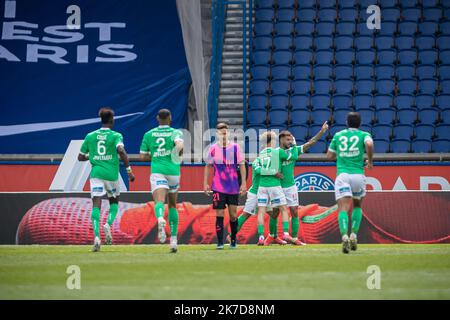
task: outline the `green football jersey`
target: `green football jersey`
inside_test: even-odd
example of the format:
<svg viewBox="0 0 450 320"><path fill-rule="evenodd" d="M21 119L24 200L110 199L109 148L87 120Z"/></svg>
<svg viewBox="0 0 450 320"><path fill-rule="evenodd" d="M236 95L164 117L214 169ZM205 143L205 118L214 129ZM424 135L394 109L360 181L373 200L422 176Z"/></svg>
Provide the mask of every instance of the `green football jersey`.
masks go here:
<svg viewBox="0 0 450 320"><path fill-rule="evenodd" d="M281 186L280 180L275 176L277 172L281 172L281 165L282 161L288 160L292 158L292 154L288 151L278 148L264 148L260 153L259 157L255 160L259 162L261 167L260 171L260 175L259 186L266 187L272 187Z"/></svg>
<svg viewBox="0 0 450 320"><path fill-rule="evenodd" d="M117 181L119 174L119 159L117 151L118 146L123 146L123 138L121 134L108 128L102 128L88 134L85 138L80 150L80 153L89 157L89 160L92 166L90 177L93 178L97 178L109 181Z"/></svg>
<svg viewBox="0 0 450 320"><path fill-rule="evenodd" d="M259 186L260 175L261 167L260 162L255 159L252 164L252 184L248 192L255 194L257 194Z"/></svg>
<svg viewBox="0 0 450 320"><path fill-rule="evenodd" d="M364 174L364 162L365 142L372 139L371 135L367 132L362 131L358 129L349 128L336 133L331 142L329 148L330 151L336 153L337 171L337 175L342 173L357 174Z"/></svg>
<svg viewBox="0 0 450 320"><path fill-rule="evenodd" d="M151 173L157 173L167 175L180 175L180 170L181 158L178 154L175 148L175 141L179 140L183 141L183 135L181 131L168 126L162 125L164 126L159 126L145 133L140 149L140 153L145 154L151 154Z"/></svg>
<svg viewBox="0 0 450 320"><path fill-rule="evenodd" d="M283 176L283 179L281 179L281 184L282 188L287 188L291 187L295 185L294 172L294 168L299 155L304 153L303 152L303 146L294 146L286 150L289 151L292 155L292 157L288 160L286 160L282 161L281 168L281 172Z"/></svg>

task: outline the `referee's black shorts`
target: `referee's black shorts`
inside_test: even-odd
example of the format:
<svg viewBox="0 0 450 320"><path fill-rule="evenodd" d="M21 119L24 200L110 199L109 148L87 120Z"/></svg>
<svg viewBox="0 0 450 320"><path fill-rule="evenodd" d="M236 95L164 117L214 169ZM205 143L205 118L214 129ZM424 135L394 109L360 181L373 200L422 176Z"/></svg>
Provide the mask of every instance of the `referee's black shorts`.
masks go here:
<svg viewBox="0 0 450 320"><path fill-rule="evenodd" d="M239 194L227 194L215 191L213 191L213 209L224 209L229 205L233 205L237 206L238 204L239 198Z"/></svg>

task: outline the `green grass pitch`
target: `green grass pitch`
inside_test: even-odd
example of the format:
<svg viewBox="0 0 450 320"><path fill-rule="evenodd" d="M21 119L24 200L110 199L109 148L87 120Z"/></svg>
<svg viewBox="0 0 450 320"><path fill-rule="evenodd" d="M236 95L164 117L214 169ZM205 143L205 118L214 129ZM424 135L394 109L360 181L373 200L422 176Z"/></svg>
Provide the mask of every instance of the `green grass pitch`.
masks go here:
<svg viewBox="0 0 450 320"><path fill-rule="evenodd" d="M213 245L181 245L177 254L169 254L167 245L104 246L100 253L90 253L91 246L0 246L0 299L450 299L450 245L359 245L358 251L343 255L339 244L333 245L309 245L305 247L282 246L260 247L253 245L242 245L232 251L228 247L218 252ZM66 273L68 265L79 265L81 273L81 290L69 290L66 286L67 279L70 275ZM381 270L381 288L369 290L367 286L367 267L376 264Z"/></svg>

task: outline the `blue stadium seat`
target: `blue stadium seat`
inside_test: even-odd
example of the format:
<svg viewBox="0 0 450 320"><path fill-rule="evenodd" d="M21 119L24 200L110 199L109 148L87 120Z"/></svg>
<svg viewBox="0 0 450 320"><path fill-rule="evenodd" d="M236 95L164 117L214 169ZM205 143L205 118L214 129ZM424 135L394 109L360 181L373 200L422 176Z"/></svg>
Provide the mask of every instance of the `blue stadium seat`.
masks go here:
<svg viewBox="0 0 450 320"><path fill-rule="evenodd" d="M418 65L416 69L416 76L417 76L419 80L431 78L435 77L436 73L435 66L433 65Z"/></svg>
<svg viewBox="0 0 450 320"><path fill-rule="evenodd" d="M440 53L440 61L441 65L450 65L450 50L441 50Z"/></svg>
<svg viewBox="0 0 450 320"><path fill-rule="evenodd" d="M273 45L275 50L290 50L292 46L292 38L289 36L276 36L273 41Z"/></svg>
<svg viewBox="0 0 450 320"><path fill-rule="evenodd" d="M255 66L251 68L251 74L253 79L268 79L268 78L270 74L270 67L267 65L255 65Z"/></svg>
<svg viewBox="0 0 450 320"><path fill-rule="evenodd" d="M297 65L293 67L293 73L294 79L310 79L311 75L311 68L309 64L307 65Z"/></svg>
<svg viewBox="0 0 450 320"><path fill-rule="evenodd" d="M354 96L354 106L359 109L362 108L370 106L373 104L373 99L372 95L366 94L359 94Z"/></svg>
<svg viewBox="0 0 450 320"><path fill-rule="evenodd" d="M435 128L436 137L440 139L450 139L450 124L441 124Z"/></svg>
<svg viewBox="0 0 450 320"><path fill-rule="evenodd" d="M313 22L306 20L307 21L302 21L295 24L295 32L298 37L298 35L302 35L311 36L315 31L315 26Z"/></svg>
<svg viewBox="0 0 450 320"><path fill-rule="evenodd" d="M417 95L415 99L415 105L418 110L433 108L434 104L434 96L431 94L419 94L421 95Z"/></svg>
<svg viewBox="0 0 450 320"><path fill-rule="evenodd" d="M372 127L371 125L367 124L361 124L360 128L358 128L362 131L366 132L371 133Z"/></svg>
<svg viewBox="0 0 450 320"><path fill-rule="evenodd" d="M344 8L353 8L357 7L359 1L357 0L341 0L339 1L338 2L339 8L343 9Z"/></svg>
<svg viewBox="0 0 450 320"><path fill-rule="evenodd" d="M407 80L409 79L405 79L397 82L398 90L400 94L415 94L417 87L417 85L416 80L411 80L413 79Z"/></svg>
<svg viewBox="0 0 450 320"><path fill-rule="evenodd" d="M298 144L299 142L300 141L305 141L308 136L308 127L303 125L294 125L289 127L289 130L295 138L297 142Z"/></svg>
<svg viewBox="0 0 450 320"><path fill-rule="evenodd" d="M345 125L346 123L348 113L353 110L338 109L340 110L335 110L333 113L333 119L336 124L341 125Z"/></svg>
<svg viewBox="0 0 450 320"><path fill-rule="evenodd" d="M276 80L282 79L284 80L289 79L289 78L291 75L291 66L289 65L276 65L272 66L271 74L273 79Z"/></svg>
<svg viewBox="0 0 450 320"><path fill-rule="evenodd" d="M292 9L279 9L278 12L277 17L278 21L287 21L285 22L291 21L295 19L295 11Z"/></svg>
<svg viewBox="0 0 450 320"><path fill-rule="evenodd" d="M356 52L356 62L359 64L374 64L376 54L375 50L371 49L372 50L360 50Z"/></svg>
<svg viewBox="0 0 450 320"><path fill-rule="evenodd" d="M351 94L353 91L353 81L345 79L339 79L334 82L336 93L341 94Z"/></svg>
<svg viewBox="0 0 450 320"><path fill-rule="evenodd" d="M319 36L314 39L315 49L318 50L331 50L333 46L333 38L330 36Z"/></svg>
<svg viewBox="0 0 450 320"><path fill-rule="evenodd" d="M397 22L388 21L384 20L381 24L381 29L379 30L379 34L383 36L387 36L394 37L394 36L397 32ZM387 11L383 11L383 15L385 12Z"/></svg>
<svg viewBox="0 0 450 320"><path fill-rule="evenodd" d="M422 15L423 19L424 20L439 21L442 17L442 12L441 8L437 7L438 8L424 8L423 11Z"/></svg>
<svg viewBox="0 0 450 320"><path fill-rule="evenodd" d="M422 35L428 35L433 36L438 32L439 26L438 22L434 21L424 21L420 23L419 24L419 33Z"/></svg>
<svg viewBox="0 0 450 320"><path fill-rule="evenodd" d="M316 65L313 70L314 74L314 79L318 80L331 79L333 75L333 69L331 65Z"/></svg>
<svg viewBox="0 0 450 320"><path fill-rule="evenodd" d="M395 109L391 108L377 108L376 113L376 115L377 123L387 125L391 125L395 122L396 118L396 113Z"/></svg>
<svg viewBox="0 0 450 320"><path fill-rule="evenodd" d="M381 50L377 52L377 58L378 64L395 64L397 60L397 54L396 50L392 49L388 49L390 50Z"/></svg>
<svg viewBox="0 0 450 320"><path fill-rule="evenodd" d="M436 91L437 93L438 86L438 82L437 78L430 78L428 79L423 79L418 82L419 93L428 94L434 94Z"/></svg>
<svg viewBox="0 0 450 320"><path fill-rule="evenodd" d="M281 8L286 8L291 9L295 7L296 0L278 0L278 6L281 10Z"/></svg>
<svg viewBox="0 0 450 320"><path fill-rule="evenodd" d="M307 151L310 153L322 153L326 152L327 146L326 142L324 141L319 140Z"/></svg>
<svg viewBox="0 0 450 320"><path fill-rule="evenodd" d="M410 8L416 8L414 7L418 6L418 0L401 0L401 6L403 9Z"/></svg>
<svg viewBox="0 0 450 320"><path fill-rule="evenodd" d="M343 50L341 51L337 51L335 55L336 63L339 64L352 64L354 61L354 52L351 50Z"/></svg>
<svg viewBox="0 0 450 320"><path fill-rule="evenodd" d="M315 63L318 64L331 64L333 60L334 56L334 55L333 51L329 50L319 50L321 51L317 51L315 55Z"/></svg>
<svg viewBox="0 0 450 320"><path fill-rule="evenodd" d="M373 65L369 64L367 65L361 64L357 64L354 69L355 77L357 80L368 79L373 79L375 74L374 71Z"/></svg>
<svg viewBox="0 0 450 320"><path fill-rule="evenodd" d="M398 0L380 0L379 3L379 4L381 7L382 8L388 8L397 7L398 3Z"/></svg>
<svg viewBox="0 0 450 320"><path fill-rule="evenodd" d="M417 21L411 21L405 20L407 21L403 21L399 22L398 27L398 31L400 35L409 36L414 36L418 31L418 26Z"/></svg>
<svg viewBox="0 0 450 320"><path fill-rule="evenodd" d="M261 51L254 51L253 54L253 63L256 65L260 65L269 64L271 59L271 51L265 51L259 50Z"/></svg>
<svg viewBox="0 0 450 320"><path fill-rule="evenodd" d="M252 124L249 123L247 126L248 129L253 129L257 131L258 132L263 133L259 131L261 130L267 131L267 126L264 124L260 125ZM245 144L245 150L249 150L249 141L246 141Z"/></svg>
<svg viewBox="0 0 450 320"><path fill-rule="evenodd" d="M293 23L289 22L277 22L275 25L275 34L279 36L291 36L294 30L294 27Z"/></svg>
<svg viewBox="0 0 450 320"><path fill-rule="evenodd" d="M269 112L269 116L270 126L279 125L283 125L287 124L288 120L289 113L288 110L285 110L278 109L274 110L270 110Z"/></svg>
<svg viewBox="0 0 450 320"><path fill-rule="evenodd" d="M292 60L292 52L288 50L278 50L280 51L275 51L272 56L273 63L276 64L291 64Z"/></svg>
<svg viewBox="0 0 450 320"><path fill-rule="evenodd" d="M422 5L425 10L427 9L436 7L440 5L440 1L438 0L428 0L426 1L422 1Z"/></svg>
<svg viewBox="0 0 450 320"><path fill-rule="evenodd" d="M375 84L373 80L366 79L364 80L359 80L355 82L356 92L359 94L372 94L375 88Z"/></svg>
<svg viewBox="0 0 450 320"><path fill-rule="evenodd" d="M292 123L294 125L305 125L309 123L310 121L310 111L307 109L294 109L296 110L291 110L290 114Z"/></svg>
<svg viewBox="0 0 450 320"><path fill-rule="evenodd" d="M341 35L335 37L335 44L336 50L348 50L352 49L353 45L353 37L351 36Z"/></svg>
<svg viewBox="0 0 450 320"><path fill-rule="evenodd" d="M296 51L294 54L294 60L297 65L302 64L310 64L312 61L313 56L313 52L310 50L302 50L300 51Z"/></svg>
<svg viewBox="0 0 450 320"><path fill-rule="evenodd" d="M271 82L271 93L275 95L277 95L282 94L280 95L288 94L290 91L290 84L289 80L275 80Z"/></svg>
<svg viewBox="0 0 450 320"><path fill-rule="evenodd" d="M400 50L398 53L398 59L400 64L403 65L411 64L415 64L417 60L417 51L414 49L410 49L412 50Z"/></svg>
<svg viewBox="0 0 450 320"><path fill-rule="evenodd" d="M412 152L415 153L429 153L431 150L431 140L417 139L412 142Z"/></svg>
<svg viewBox="0 0 450 320"><path fill-rule="evenodd" d="M391 151L394 153L407 153L411 151L411 147L410 142L409 140L401 139L394 139L391 143Z"/></svg>
<svg viewBox="0 0 450 320"><path fill-rule="evenodd" d="M420 122L420 123L425 124L433 125L434 124L438 121L439 117L439 112L437 109L433 108L430 108L426 109L422 109L418 111L418 118Z"/></svg>
<svg viewBox="0 0 450 320"><path fill-rule="evenodd" d="M270 36L258 36L253 39L253 49L256 50L271 50L272 46L272 37Z"/></svg>
<svg viewBox="0 0 450 320"><path fill-rule="evenodd" d="M320 94L316 94L311 97L311 101L312 109L321 109L330 108L330 95Z"/></svg>
<svg viewBox="0 0 450 320"><path fill-rule="evenodd" d="M335 74L336 80L343 79L348 79L352 77L353 75L353 67L351 64L341 65L339 64L335 66Z"/></svg>
<svg viewBox="0 0 450 320"><path fill-rule="evenodd" d="M440 36L436 41L437 47L441 50L450 50L450 35L443 35L445 36Z"/></svg>
<svg viewBox="0 0 450 320"><path fill-rule="evenodd" d="M441 89L443 94L450 94L450 80L445 80L441 81Z"/></svg>
<svg viewBox="0 0 450 320"><path fill-rule="evenodd" d="M450 21L445 21L440 24L440 30L442 34L443 35L447 36L450 35Z"/></svg>
<svg viewBox="0 0 450 320"><path fill-rule="evenodd" d="M393 96L389 94L378 94L380 95L376 95L374 99L375 104L375 108L378 109L388 108L392 108L393 102Z"/></svg>
<svg viewBox="0 0 450 320"><path fill-rule="evenodd" d="M282 95L274 95L270 96L269 101L269 109L272 110L280 109L283 110L288 109L289 103L289 97L288 95L284 95L280 94Z"/></svg>
<svg viewBox="0 0 450 320"><path fill-rule="evenodd" d="M356 8L345 8L347 9L343 9L339 10L339 24L341 24L341 20L342 21L346 22L349 21L354 23L358 17L359 16L358 12Z"/></svg>
<svg viewBox="0 0 450 320"><path fill-rule="evenodd" d="M450 94L442 94L438 96L437 96L435 101L436 105L440 110L444 110L449 109L450 111Z"/></svg>
<svg viewBox="0 0 450 320"><path fill-rule="evenodd" d="M255 11L255 18L256 22L266 21L267 22L272 22L274 18L274 10L271 8L266 8L262 9L262 8Z"/></svg>
<svg viewBox="0 0 450 320"><path fill-rule="evenodd" d="M394 80L388 79L382 79L376 81L376 90L378 93L379 94L392 94L393 91L395 87L395 83Z"/></svg>
<svg viewBox="0 0 450 320"><path fill-rule="evenodd" d="M374 46L374 38L371 36L358 36L357 38L356 36L354 42L356 50L369 50L373 48Z"/></svg>
<svg viewBox="0 0 450 320"><path fill-rule="evenodd" d="M299 1L298 4L299 8L303 9L306 8L315 8L316 6L316 0L302 0L304 1Z"/></svg>
<svg viewBox="0 0 450 320"><path fill-rule="evenodd" d="M366 20L363 21L365 22L361 22L357 24L357 33L360 35L364 35L373 36L375 30L368 29L366 22Z"/></svg>
<svg viewBox="0 0 450 320"><path fill-rule="evenodd" d="M371 124L373 123L375 119L374 110L366 107L367 106L361 107L363 108L358 108L358 106L356 106L356 110L360 115L362 124Z"/></svg>
<svg viewBox="0 0 450 320"><path fill-rule="evenodd" d="M331 118L332 113L330 109L328 108L314 108L311 113L311 120L316 124L322 124L326 121L330 120Z"/></svg>
<svg viewBox="0 0 450 320"><path fill-rule="evenodd" d="M377 65L376 68L376 76L378 80L385 79L392 79L395 75L395 69L394 65Z"/></svg>
<svg viewBox="0 0 450 320"><path fill-rule="evenodd" d="M250 81L250 92L253 94L265 94L269 88L269 83L267 80L259 79L254 79Z"/></svg>
<svg viewBox="0 0 450 320"><path fill-rule="evenodd" d="M400 10L397 8L391 7L393 8L386 8L382 9L382 14L383 20L381 28L382 31L384 29L387 23L386 24L387 21L396 23L400 18Z"/></svg>
<svg viewBox="0 0 450 320"><path fill-rule="evenodd" d="M416 41L415 42L417 47L419 51L422 50L430 50L434 48L435 46L435 38L434 36L424 35L422 36L420 36L416 37Z"/></svg>
<svg viewBox="0 0 450 320"><path fill-rule="evenodd" d="M421 8L419 7L414 8L410 7L412 8L407 8L403 10L402 9L402 14L405 20L416 21L416 22L420 20L422 15Z"/></svg>
<svg viewBox="0 0 450 320"><path fill-rule="evenodd" d="M389 141L392 134L392 128L390 125L384 124L379 124L372 127L372 135L374 139L380 139Z"/></svg>
<svg viewBox="0 0 450 320"><path fill-rule="evenodd" d="M450 9L449 5L444 3L444 11L443 9L444 13L443 14L445 19L448 20L450 20ZM444 2L449 0L443 0Z"/></svg>
<svg viewBox="0 0 450 320"><path fill-rule="evenodd" d="M287 129L287 124L285 123L281 124L270 124L268 127L269 130L278 130L276 131L280 132Z"/></svg>
<svg viewBox="0 0 450 320"><path fill-rule="evenodd" d="M406 80L411 79L415 77L415 73L416 69L414 65L398 65L396 68L396 75L398 80Z"/></svg>
<svg viewBox="0 0 450 320"><path fill-rule="evenodd" d="M335 25L333 22L323 21L322 22L318 22L316 25L316 29L317 35L321 35L332 36L335 32Z"/></svg>
<svg viewBox="0 0 450 320"><path fill-rule="evenodd" d="M310 106L310 97L307 95L294 95L290 97L290 103L293 111L294 110L301 110L308 109Z"/></svg>
<svg viewBox="0 0 450 320"><path fill-rule="evenodd" d="M264 22L256 22L255 24L254 31L256 36L265 35L271 35L273 30L273 23L271 22L266 22L262 21Z"/></svg>
<svg viewBox="0 0 450 320"><path fill-rule="evenodd" d="M395 38L395 44L398 50L403 50L412 49L414 46L414 37L412 36L406 35L402 35Z"/></svg>
<svg viewBox="0 0 450 320"><path fill-rule="evenodd" d="M298 37L294 38L294 45L296 50L309 50L312 48L313 42L313 38L310 36L296 36Z"/></svg>
<svg viewBox="0 0 450 320"><path fill-rule="evenodd" d="M411 109L401 109L397 111L397 119L400 124L406 124L410 125L416 122L417 120L417 112L415 109L409 108Z"/></svg>
<svg viewBox="0 0 450 320"><path fill-rule="evenodd" d="M434 130L435 130L433 125L425 124L418 124L414 129L414 133L415 137L421 139L432 140L432 139L434 135Z"/></svg>
<svg viewBox="0 0 450 320"><path fill-rule="evenodd" d="M331 80L327 79L322 79L324 80L315 80L313 84L314 92L317 94L327 94L331 93L332 87L332 85Z"/></svg>
<svg viewBox="0 0 450 320"><path fill-rule="evenodd" d="M340 110L351 111L353 105L352 100L353 99L352 95L348 94L337 94L333 96L333 106L334 110Z"/></svg>
<svg viewBox="0 0 450 320"><path fill-rule="evenodd" d="M400 124L393 127L393 136L396 138L394 139L399 139L410 140L414 135L413 125L402 124Z"/></svg>
<svg viewBox="0 0 450 320"><path fill-rule="evenodd" d="M298 20L301 21L312 21L316 20L316 11L315 9L303 8L300 10L298 10ZM302 2L301 0L300 2Z"/></svg>
<svg viewBox="0 0 450 320"><path fill-rule="evenodd" d="M409 109L413 108L414 104L414 96L409 94L400 94L395 97L395 105L398 110L405 109Z"/></svg>
<svg viewBox="0 0 450 320"><path fill-rule="evenodd" d="M265 124L267 118L267 114L266 110L257 109L253 110L252 109L247 112L247 118L250 125L260 125Z"/></svg>
<svg viewBox="0 0 450 320"><path fill-rule="evenodd" d="M249 100L248 105L249 103L249 109L258 109L265 110L267 105L267 96L263 94L256 95L254 94L249 96Z"/></svg>
<svg viewBox="0 0 450 320"><path fill-rule="evenodd" d="M311 89L311 85L310 80L303 80L299 79L301 80L295 80L292 84L292 89L295 94L305 94L309 93Z"/></svg>
<svg viewBox="0 0 450 320"><path fill-rule="evenodd" d="M334 23L337 17L337 14L336 9L332 8L328 8L322 9L318 10L318 21L329 21Z"/></svg>
<svg viewBox="0 0 450 320"><path fill-rule="evenodd" d="M347 129L347 127L348 126L344 125L337 124L336 123L332 125L329 130L330 130L330 134L333 136L338 132L342 131L343 130Z"/></svg>
<svg viewBox="0 0 450 320"><path fill-rule="evenodd" d="M376 153L386 153L390 152L390 145L388 140L378 139L374 139L374 148Z"/></svg>
<svg viewBox="0 0 450 320"><path fill-rule="evenodd" d="M436 140L432 142L432 148L433 152L440 153L449 153L450 151L450 139L436 139Z"/></svg>
<svg viewBox="0 0 450 320"><path fill-rule="evenodd" d="M437 50L433 49L431 50L424 50L418 51L418 59L419 64L434 64L437 62L438 58L438 54Z"/></svg>
<svg viewBox="0 0 450 320"><path fill-rule="evenodd" d="M256 6L256 8L272 8L275 2L274 0L256 0L255 4Z"/></svg>
<svg viewBox="0 0 450 320"><path fill-rule="evenodd" d="M335 8L336 6L336 0L319 0L318 3L320 9L327 8Z"/></svg>
<svg viewBox="0 0 450 320"><path fill-rule="evenodd" d="M394 40L395 38L391 35L389 36L380 36L375 38L375 45L378 50L382 50L394 48L395 45Z"/></svg>
<svg viewBox="0 0 450 320"><path fill-rule="evenodd" d="M356 31L356 25L354 21L342 21L344 22L339 22L336 26L336 32L338 35L342 35L353 36Z"/></svg>

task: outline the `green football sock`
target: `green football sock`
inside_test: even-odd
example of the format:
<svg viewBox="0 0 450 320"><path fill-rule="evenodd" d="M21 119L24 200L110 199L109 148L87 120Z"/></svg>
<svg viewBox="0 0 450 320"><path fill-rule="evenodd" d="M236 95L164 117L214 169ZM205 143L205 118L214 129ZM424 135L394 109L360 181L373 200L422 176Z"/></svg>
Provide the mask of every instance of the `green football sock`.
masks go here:
<svg viewBox="0 0 450 320"><path fill-rule="evenodd" d="M178 212L176 208L169 208L169 212L168 214L170 229L170 233L172 237L177 237L178 229Z"/></svg>
<svg viewBox="0 0 450 320"><path fill-rule="evenodd" d="M156 202L155 207L155 211L156 217L157 219L165 217L164 216L164 203L162 202Z"/></svg>
<svg viewBox="0 0 450 320"><path fill-rule="evenodd" d="M249 217L243 214L242 214L238 217L237 221L238 219L238 226L237 231L241 231L240 230L242 226L247 220Z"/></svg>
<svg viewBox="0 0 450 320"><path fill-rule="evenodd" d="M118 212L118 208L119 208L117 203L112 203L111 205L110 203L110 208L107 220L108 225L111 226L113 223Z"/></svg>
<svg viewBox="0 0 450 320"><path fill-rule="evenodd" d="M258 224L258 232L259 236L264 236L264 225L262 225Z"/></svg>
<svg viewBox="0 0 450 320"><path fill-rule="evenodd" d="M292 231L292 235L295 239L296 238L298 237L299 223L299 218L297 217L293 217L291 219Z"/></svg>
<svg viewBox="0 0 450 320"><path fill-rule="evenodd" d="M269 232L273 237L277 237L277 233L278 233L277 229L277 225L278 221L276 218L270 217L269 224Z"/></svg>
<svg viewBox="0 0 450 320"><path fill-rule="evenodd" d="M92 220L92 223L95 237L100 237L100 231L99 227L100 221L100 208L96 207L93 207L91 216Z"/></svg>
<svg viewBox="0 0 450 320"><path fill-rule="evenodd" d="M282 224L283 228L283 232L286 234L287 233L289 233L289 221L283 221Z"/></svg>
<svg viewBox="0 0 450 320"><path fill-rule="evenodd" d="M362 209L358 207L355 207L353 210L351 220L352 218L352 232L356 234L358 233L360 226L360 225L362 218Z"/></svg>
<svg viewBox="0 0 450 320"><path fill-rule="evenodd" d="M348 216L347 212L343 211L340 211L338 217L339 226L341 235L347 235L348 233Z"/></svg>

